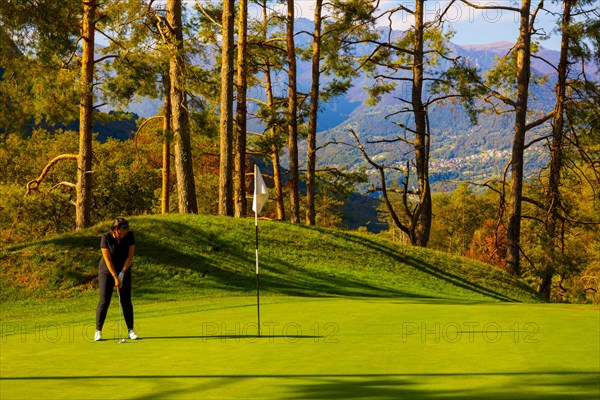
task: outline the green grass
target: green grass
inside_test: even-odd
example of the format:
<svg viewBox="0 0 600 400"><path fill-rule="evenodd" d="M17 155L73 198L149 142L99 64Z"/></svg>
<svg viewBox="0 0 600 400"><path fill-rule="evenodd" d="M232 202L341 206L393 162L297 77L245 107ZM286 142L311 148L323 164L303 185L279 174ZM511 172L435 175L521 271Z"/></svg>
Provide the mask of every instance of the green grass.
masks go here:
<svg viewBox="0 0 600 400"><path fill-rule="evenodd" d="M91 342L94 328L91 313L78 313L76 323L64 315L53 320L3 322L2 350L0 358L0 395L1 399L30 398L229 399L237 398L326 399L330 398L419 399L449 398L470 399L597 399L600 394L599 321L598 308L536 304L486 303L417 299L271 297L264 299L261 309L262 336L256 337L256 305L253 296L147 304L137 308L138 332L143 339L121 344L112 339L119 329L117 308L111 309L104 333L109 339L102 342Z"/></svg>
<svg viewBox="0 0 600 400"><path fill-rule="evenodd" d="M266 221L259 221L261 283L264 295L406 297L501 301L539 301L532 290L509 275L491 266L439 252L395 244L373 235L352 233ZM134 290L140 300L147 301L214 296L248 295L255 291L255 238L254 221L209 216L171 215L133 218L132 225L137 241L134 271ZM1 277L0 284L2 303L49 301L62 298L86 297L89 292L95 292L100 236L107 228L107 223L84 231L6 248L0 252Z"/></svg>
<svg viewBox="0 0 600 400"><path fill-rule="evenodd" d="M400 246L374 236L260 221L261 311L261 337L257 336L253 221L214 217L176 215L132 218L137 243L133 293L137 329L142 340L117 344L119 314L115 302L110 308L102 342L92 342L97 294L95 278L99 256L99 237L106 225L42 241L10 247L1 251L0 360L0 399L54 398L203 399L263 398L416 399L598 399L600 395L600 311L597 306L543 304L528 287L501 271L479 263L433 251Z"/></svg>

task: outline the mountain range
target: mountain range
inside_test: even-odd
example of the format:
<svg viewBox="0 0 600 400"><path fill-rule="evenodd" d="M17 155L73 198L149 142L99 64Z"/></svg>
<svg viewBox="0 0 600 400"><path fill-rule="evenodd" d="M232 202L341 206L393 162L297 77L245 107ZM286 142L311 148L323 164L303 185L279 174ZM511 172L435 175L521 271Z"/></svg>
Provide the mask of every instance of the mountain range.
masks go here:
<svg viewBox="0 0 600 400"><path fill-rule="evenodd" d="M431 134L431 152L430 167L431 181L438 190L452 189L454 181L476 181L500 176L510 157L512 142L512 114L497 115L488 112L480 114L477 123L471 123L465 110L456 105L433 105L429 111ZM410 123L410 113L400 113L405 106L397 98L407 89L400 87L393 92L383 96L377 106L366 105L368 95L365 87L372 85L372 81L363 75L353 80L353 85L347 93L321 105L318 124L318 145L334 142L354 143L348 129L349 125L360 135L361 141L372 158L386 165L403 166L412 158L410 145L396 143L372 143L376 141L388 140L405 135L398 123ZM559 52L542 48L532 62L532 74L549 77L547 83L530 89L530 109L545 113L554 107L553 66L558 64ZM497 58L505 55L515 44L508 42L465 45L450 44L451 51L456 55L467 58L483 74L495 65ZM325 146L319 150L317 158L321 166L336 167L351 170L365 169L368 174L374 174L360 152L355 148L338 144ZM526 150L526 173L532 174L546 164L547 154L543 142ZM149 117L156 114L161 102L147 99L130 105L129 111L143 117ZM298 61L298 90L307 92L310 85L311 67L308 61ZM312 20L299 19L296 30L312 31ZM260 133L264 127L252 118L247 125L249 130ZM549 128L543 126L528 134L528 141L542 134ZM275 80L284 94L286 77L282 75ZM597 66L590 65L586 72L591 76L598 76ZM403 179L400 175L389 174L390 183ZM300 160L304 159L306 144L300 143ZM307 43L308 38L298 34L300 44ZM257 88L251 96L262 97Z"/></svg>

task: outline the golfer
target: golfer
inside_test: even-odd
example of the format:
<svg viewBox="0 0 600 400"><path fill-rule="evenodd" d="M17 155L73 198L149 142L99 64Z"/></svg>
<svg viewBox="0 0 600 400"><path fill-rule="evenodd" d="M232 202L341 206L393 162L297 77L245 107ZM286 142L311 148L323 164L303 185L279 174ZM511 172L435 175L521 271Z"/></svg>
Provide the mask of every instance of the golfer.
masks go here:
<svg viewBox="0 0 600 400"><path fill-rule="evenodd" d="M97 341L102 340L102 331L115 285L119 293L125 321L128 329L128 335L130 339L138 339L134 329L134 321L133 306L131 300L131 267L133 262L135 247L135 242L133 232L129 230L129 222L123 218L117 218L113 223L110 230L102 235L100 244L102 255L99 265L99 272L98 276L100 297L96 315L96 331L94 339Z"/></svg>

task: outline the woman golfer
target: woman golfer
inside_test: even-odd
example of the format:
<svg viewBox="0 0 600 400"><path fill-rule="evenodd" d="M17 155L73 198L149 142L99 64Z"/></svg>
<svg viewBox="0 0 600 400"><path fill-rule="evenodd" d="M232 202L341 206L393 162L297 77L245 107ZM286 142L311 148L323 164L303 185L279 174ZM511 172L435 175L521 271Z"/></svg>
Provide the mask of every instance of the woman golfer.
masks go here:
<svg viewBox="0 0 600 400"><path fill-rule="evenodd" d="M110 230L101 236L101 246L102 257L99 264L99 286L100 298L97 309L96 318L96 331L94 339L98 341L102 339L102 331L115 285L119 293L125 321L128 329L128 335L130 339L138 339L133 329L134 323L133 307L131 300L131 267L133 262L135 247L135 242L133 232L129 230L129 222L123 218L117 218L113 223Z"/></svg>

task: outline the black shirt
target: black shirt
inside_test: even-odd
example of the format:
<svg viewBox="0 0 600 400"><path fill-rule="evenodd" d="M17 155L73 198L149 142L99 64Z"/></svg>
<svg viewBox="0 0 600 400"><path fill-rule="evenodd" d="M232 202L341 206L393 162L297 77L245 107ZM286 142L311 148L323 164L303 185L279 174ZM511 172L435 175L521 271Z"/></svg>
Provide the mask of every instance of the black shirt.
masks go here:
<svg viewBox="0 0 600 400"><path fill-rule="evenodd" d="M130 246L135 245L135 241L133 231L130 231L119 241L114 237L110 231L103 234L101 238L101 248L105 248L109 250L115 271L118 275L121 272L129 253ZM100 271L106 273L110 273L103 256L99 264Z"/></svg>

